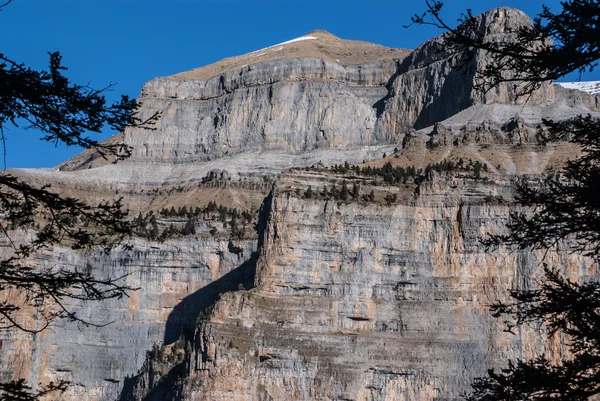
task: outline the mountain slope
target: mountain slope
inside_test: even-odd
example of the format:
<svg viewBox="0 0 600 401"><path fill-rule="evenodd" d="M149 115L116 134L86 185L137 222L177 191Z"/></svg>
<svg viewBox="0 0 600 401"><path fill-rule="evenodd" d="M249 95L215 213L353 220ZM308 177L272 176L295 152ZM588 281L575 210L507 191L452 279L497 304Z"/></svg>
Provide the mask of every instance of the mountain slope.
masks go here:
<svg viewBox="0 0 600 401"><path fill-rule="evenodd" d="M440 37L431 39L411 52L338 39L324 32L311 32L304 38L147 83L141 92L142 116L163 113L155 130L128 129L113 140L124 140L135 147L133 158L118 164L104 163L89 151L52 170L18 170L13 173L68 194L92 200L122 196L127 207L149 221L151 211L164 238L133 238L129 246L111 253L80 253L61 246L36 255L35 264L92 270L99 275L124 276L128 285L141 288L129 298L97 305L71 305L80 315L117 323L101 328L58 326L38 337L8 333L2 344L1 374L44 382L68 379L74 383L66 400L411 400L456 399L466 389L468 381L512 356L561 353L560 343L543 344L535 331L525 327L519 336L508 336L487 311L487 304L506 298L508 288L536 285L542 254L504 249L487 253L478 238L503 229L511 210L514 180L558 169L579 150L570 144L542 145L541 117L567 118L580 113L599 113L598 97L548 83L526 103L515 98L509 86L483 96L473 89L473 77L451 70L452 55L442 52ZM530 21L521 11L502 7L479 16L482 31L495 40L511 40L515 27ZM548 253L545 260L575 279L596 274L595 264L561 250ZM170 227L183 228L191 221L195 234L169 234ZM453 169L431 169L431 163L454 162ZM486 55L478 54L480 68Z"/></svg>
<svg viewBox="0 0 600 401"><path fill-rule="evenodd" d="M394 49L366 42L343 40L326 31L318 30L311 32L304 36L257 50L245 55L225 59L213 64L189 71L180 73L170 77L175 80L207 80L215 76L231 71L240 70L249 65L264 63L279 60L298 58L317 58L327 62L345 65L356 65L405 58L411 51L407 49Z"/></svg>

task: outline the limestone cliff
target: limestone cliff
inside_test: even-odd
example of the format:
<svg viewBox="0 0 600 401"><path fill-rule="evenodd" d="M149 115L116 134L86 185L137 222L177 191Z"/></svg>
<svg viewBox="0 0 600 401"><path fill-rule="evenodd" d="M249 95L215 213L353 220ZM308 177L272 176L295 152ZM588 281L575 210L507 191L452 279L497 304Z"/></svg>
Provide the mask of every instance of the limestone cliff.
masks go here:
<svg viewBox="0 0 600 401"><path fill-rule="evenodd" d="M64 398L75 400L453 400L467 389L469 380L510 357L562 352L559 343L544 344L535 329L525 328L516 336L507 335L487 311L488 304L506 297L508 288L532 286L540 275L541 254L503 249L487 252L478 239L503 228L512 209L513 184L518 177L531 178L560 167L579 150L570 144L543 145L542 117L567 118L582 113L599 113L598 97L547 83L527 104L516 98L508 86L484 96L473 90L473 77L451 70L452 56L441 51L438 37L411 51L349 41L318 31L300 38L192 71L153 80L142 89L142 117L162 112L156 131L130 129L110 140L124 140L135 148L131 160L109 165L88 151L53 170L21 170L14 173L38 183L49 183L62 193L92 199L121 196L134 214L154 212L161 231L193 221L195 234L132 239L128 247L109 254L76 252L58 247L36 255L35 263L93 270L98 275L124 276L125 283L138 288L129 298L96 305L69 305L81 316L112 324L105 327L77 327L64 321L37 337L14 332L3 332L1 377L24 377L35 383L67 378L74 384ZM514 27L531 22L518 10L500 8L477 17L488 40L510 40ZM575 279L597 274L595 265L560 249L547 255L546 261ZM387 163L401 171L391 179L360 172L360 167L381 168ZM162 212L170 208L207 208L213 201L221 205L220 211L175 215ZM236 208L251 215L241 235L225 208ZM440 173L425 166L447 160L462 167ZM485 54L478 54L477 66L485 66ZM334 170L327 166L359 164Z"/></svg>
<svg viewBox="0 0 600 401"><path fill-rule="evenodd" d="M459 399L472 379L514 357L528 357L541 353L559 356L561 343L541 343L539 331L524 326L517 336L504 333L502 323L491 317L486 307L498 300L505 300L510 288L530 288L542 276L541 259L575 279L597 274L591 261L569 255L566 249L547 254L501 250L489 252L480 243L480 238L502 230L511 210L512 182L502 174L486 173L477 179L473 172L431 173L419 184L382 184L354 174L294 171L281 176L266 203L264 239L260 248L253 289L225 293L200 321L192 341L179 349L186 354L185 363L160 365L165 372L175 372L168 387L144 384L132 392L138 399L233 400L408 400ZM556 164L564 147L545 149L529 144L518 146L508 144L489 150L478 144L479 155L498 152L497 158L516 162L521 173L530 168L542 170ZM322 194L324 188L358 183L360 194L345 201ZM429 161L464 156L465 148L449 145L426 151ZM372 190L375 195L372 201L362 198ZM163 398L176 388L177 397ZM309 185L316 195L305 196ZM149 374L143 369L140 378Z"/></svg>
<svg viewBox="0 0 600 401"><path fill-rule="evenodd" d="M375 145L398 144L411 128L424 128L473 106L505 105L499 123L529 110L535 121L545 116L574 115L568 111L582 104L593 109L598 109L597 100L547 84L528 103L516 98L510 85L503 85L493 92L482 95L473 90L473 74L451 69L455 57L442 50L440 37L429 40L412 52L343 40L318 31L305 37L312 39L275 46L186 73L155 79L144 85L140 98L143 105L142 118L158 112L163 114L154 131L126 128L123 140L134 147L133 157L125 163L175 165L204 162L249 152L269 153L280 152L295 155L321 150L321 157L325 163L343 149L353 150ZM479 16L482 32L488 40L510 40L515 27L532 22L519 10L501 8ZM77 159L62 166L67 169L90 167L90 159ZM475 63L479 68L486 64L486 55L478 54ZM287 168L306 164L299 159ZM351 51L366 57L351 57ZM266 156L257 162L269 163Z"/></svg>

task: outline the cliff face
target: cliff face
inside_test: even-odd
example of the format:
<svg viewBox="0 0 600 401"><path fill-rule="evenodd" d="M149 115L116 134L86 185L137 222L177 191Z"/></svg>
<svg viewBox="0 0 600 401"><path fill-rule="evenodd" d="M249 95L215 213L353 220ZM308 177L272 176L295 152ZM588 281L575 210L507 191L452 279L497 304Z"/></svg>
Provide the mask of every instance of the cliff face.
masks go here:
<svg viewBox="0 0 600 401"><path fill-rule="evenodd" d="M308 199L295 195L298 182L309 183L316 192L334 180L352 182L353 178L294 173L282 177L273 192L265 237L258 262L255 289L224 294L199 324L185 373L180 374L182 400L407 400L458 399L473 378L480 376L489 368L502 366L508 358L531 357L539 353L560 356L561 343L549 344L540 341L540 332L524 326L517 336L504 333L502 322L490 316L487 307L498 300L507 300L508 289L532 287L542 276L542 253L497 251L486 251L479 242L482 237L502 230L510 210L511 182L489 178L476 179L470 174L433 175L419 186L420 195L413 201L388 204L382 199L388 193L402 194L405 188L378 186L359 180L365 193L375 190L375 202L340 201L333 199ZM565 251L546 254L545 261L575 279L597 274L590 261L571 256ZM151 393L147 399L157 400L161 397Z"/></svg>
<svg viewBox="0 0 600 401"><path fill-rule="evenodd" d="M124 283L139 288L128 298L95 305L69 304L78 315L100 323L115 322L105 327L77 327L64 321L39 336L3 332L1 377L24 377L35 383L68 378L73 384L64 398L75 400L453 400L468 388L469 380L513 357L561 353L560 343L543 343L535 329L523 327L517 336L508 335L486 309L493 301L506 299L508 289L531 287L541 275L541 253L483 249L478 239L503 230L510 212L515 178L532 177L560 167L579 150L568 144L541 145L541 117L563 118L600 111L597 97L547 84L524 105L506 85L483 96L473 89L473 77L451 70L452 56L441 51L441 38L433 38L412 52L345 40L317 31L306 37L171 77L158 78L143 86L141 117L162 113L155 131L128 129L118 137L134 147L134 157L123 163L105 166L89 151L59 166L64 171L30 170L14 172L37 183L50 183L64 194L92 199L121 195L134 214L174 207L203 208L212 202L254 213L244 235L234 235L230 218L194 214L195 234L156 240L136 238L126 247L108 255L57 248L35 256L35 264L91 270L100 276L124 277ZM530 21L518 10L503 8L478 16L487 40L509 40L515 27ZM547 254L545 261L576 280L596 274L595 265L562 249ZM345 162L376 168L388 163L414 172L395 179L324 168ZM427 164L463 160L463 167L449 172L423 172ZM187 222L183 217L159 215L160 230ZM358 193L331 195L332 187L355 189ZM486 56L477 54L477 67L485 66ZM475 174L475 162L486 168Z"/></svg>
<svg viewBox="0 0 600 401"><path fill-rule="evenodd" d="M473 88L473 73L451 69L456 57L444 51L440 37L429 40L412 52L343 40L321 32L304 37L312 39L272 47L175 76L157 78L144 85L140 98L143 105L141 117L148 117L157 112L163 113L155 131L126 128L123 140L134 147L133 157L125 163L142 164L182 165L209 161L249 152L283 152L292 155L329 150L320 157L326 163L337 152L346 149L360 149L366 146L398 144L411 128L420 129L446 119L471 106L501 104L507 107L499 118L501 123L526 109L532 111L534 121L546 116L566 113L564 109L583 103L588 107L597 108L596 102L548 83L525 104L523 99L515 99L513 88L507 84L483 95ZM501 8L479 16L482 34L489 40L510 40L516 27L531 23L528 17L517 9ZM63 165L66 170L91 166L89 159L77 159ZM476 53L474 68L483 68L487 62L485 54ZM344 47L377 61L366 62L364 57L351 57L349 52L339 51ZM294 166L305 165L301 160L296 160Z"/></svg>
<svg viewBox="0 0 600 401"><path fill-rule="evenodd" d="M231 243L228 238L213 238L209 235L202 238L172 240L161 242L134 241L132 250L118 250L109 254L78 254L69 249L55 249L36 258L36 262L45 267L56 265L77 269L92 269L98 277L126 277L120 282L140 290L132 291L129 298L82 305L68 303L69 308L84 320L106 326L96 328L59 320L38 336L19 333L5 333L2 346L3 360L1 366L3 378L21 376L34 383L67 380L73 384L63 399L83 400L116 399L131 376L138 371L146 357L146 352L154 347L172 343L185 336L187 331L192 330L201 311L216 300L218 293L251 286L254 275L254 253L257 241L248 240Z"/></svg>
<svg viewBox="0 0 600 401"><path fill-rule="evenodd" d="M156 131L143 135L134 130L126 131L126 141L136 142L143 140L142 146L135 146L134 159L151 159L168 163L207 160L229 154L258 149L297 152L326 148L354 147L382 142L375 132L376 120L372 105L387 93L382 86L394 71L395 63L391 62L344 67L317 59L290 59L251 66L204 81L176 81L169 78L159 78L145 85L142 92L144 105L153 110L166 111Z"/></svg>

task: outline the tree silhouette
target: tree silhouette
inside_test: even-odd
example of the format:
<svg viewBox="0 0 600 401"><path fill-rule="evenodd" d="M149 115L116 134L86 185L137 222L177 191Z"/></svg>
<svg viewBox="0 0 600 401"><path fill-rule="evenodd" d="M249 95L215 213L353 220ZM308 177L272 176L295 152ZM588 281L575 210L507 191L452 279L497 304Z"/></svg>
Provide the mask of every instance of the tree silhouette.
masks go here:
<svg viewBox="0 0 600 401"><path fill-rule="evenodd" d="M476 380L468 401L497 400L587 400L600 393L600 284L596 281L588 281L578 285L545 266L545 280L539 289L511 291L511 302L494 304L492 311L496 317L506 316L509 330L518 325L533 323L545 326L549 337L559 334L565 336L568 354L555 363L543 355L531 360L509 361L507 367L499 371L489 370L488 376ZM439 17L443 2L426 0L427 12L413 17L413 23L434 25L446 29L443 46L456 55L456 68L473 68L476 51L484 51L490 61L482 70L476 71L478 88L485 91L504 83L512 83L517 95L529 95L545 83L570 73L592 71L600 57L600 3L596 0L572 0L561 2L562 10L554 14L546 6L532 24L516 28L510 41L487 40L480 29L482 20L466 12L457 28L451 28ZM600 121L590 116L580 116L570 120L558 122L547 120L543 122L549 130L547 141L569 140L582 146L582 156L568 162L564 170L545 177L539 183L521 182L516 187L516 203L527 208L531 213L512 213L507 235L496 235L484 242L491 247L502 244L523 249L551 249L559 243L598 262L600 255Z"/></svg>
<svg viewBox="0 0 600 401"><path fill-rule="evenodd" d="M58 244L67 245L74 249L100 248L107 251L120 244L132 229L120 200L105 201L94 204L53 192L49 185L39 187L3 171L0 175L0 233L9 245L0 256L0 329L14 329L32 333L44 330L57 317L92 325L98 325L82 319L66 306L65 300L98 301L126 296L133 289L122 283L122 277L97 278L91 273L61 266L42 267L32 262L31 257L38 251ZM74 84L63 74L65 70L59 53L50 53L48 70L35 70L0 53L0 140L5 143L5 129L9 126L22 126L34 130L43 140L95 150L100 156L118 161L130 156L132 148L123 143L111 143L99 142L88 137L88 133L99 133L105 126L120 132L127 126L150 128L158 115L143 121L138 118L139 103L125 96L111 105L104 96L113 85L100 89ZM67 382L51 383L36 390L26 384L23 379L7 383L0 383L0 400L35 400L53 391L65 391ZM37 314L37 322L24 317L23 308L32 308ZM0 5L0 10L11 2Z"/></svg>
<svg viewBox="0 0 600 401"><path fill-rule="evenodd" d="M425 0L426 10L423 14L412 16L412 24L431 25L444 30L444 50L457 56L455 68L474 68L477 51L483 50L489 59L488 64L475 72L479 82L478 89L489 90L503 83L513 83L518 95L527 95L551 80L555 80L573 72L583 73L592 70L597 66L600 55L600 38L598 34L598 0L572 0L560 2L563 8L559 13L552 13L549 8L544 5L541 13L529 24L518 27L512 32L512 40L497 41L486 36L482 26L483 20L473 16L470 9L459 18L459 25L453 29L439 16L444 2L435 0Z"/></svg>

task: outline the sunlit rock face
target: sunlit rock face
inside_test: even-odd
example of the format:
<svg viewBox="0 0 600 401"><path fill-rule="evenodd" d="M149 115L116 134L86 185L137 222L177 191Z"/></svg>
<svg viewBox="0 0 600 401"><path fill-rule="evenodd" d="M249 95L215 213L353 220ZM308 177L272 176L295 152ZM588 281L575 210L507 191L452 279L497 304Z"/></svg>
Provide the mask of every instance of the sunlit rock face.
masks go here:
<svg viewBox="0 0 600 401"><path fill-rule="evenodd" d="M456 58L445 50L440 37L433 38L412 51L386 48L368 43L343 40L321 31L302 38L312 38L274 46L198 69L168 77L157 78L144 85L140 98L143 106L139 117L146 118L157 112L162 114L154 130L131 128L125 130L124 141L134 147L134 153L127 163L159 164L171 166L206 162L250 152L283 152L294 155L322 151L324 162L333 157L327 150L358 149L368 146L398 144L410 129L428 127L475 105L504 105L506 110L498 117L502 123L520 113L523 107L533 112L533 120L552 115L570 113L566 110L581 106L597 108L596 101L582 93L566 91L551 84L545 85L531 98L516 98L512 84L504 84L489 92L482 93L474 88L474 71L485 67L490 59L483 51L475 54L472 67L459 71L452 68L457 62ZM512 40L516 28L532 22L523 12L509 8L500 8L478 16L481 32L488 41ZM78 159L63 166L69 169L90 165L91 160ZM471 120L483 117L471 115Z"/></svg>
<svg viewBox="0 0 600 401"><path fill-rule="evenodd" d="M68 400L451 400L468 390L470 380L510 359L544 353L559 358L562 342L544 342L536 328L523 327L516 336L503 332L504 325L488 313L488 305L507 298L509 289L533 287L542 274L542 261L576 279L596 275L595 265L560 248L547 254L482 247L480 239L506 229L516 177L534 178L560 167L580 151L570 144L541 144L545 131L539 124L544 116L560 119L599 111L598 97L547 83L524 104L507 84L483 95L474 89L474 76L452 70L452 56L443 51L439 36L410 51L345 40L318 30L294 40L188 72L152 80L142 90L141 118L162 113L155 130L127 129L118 137L135 147L131 159L113 166L87 151L59 166L61 171L27 170L14 172L37 183L49 183L65 194L92 199L120 196L135 215L172 207L204 207L211 201L255 213L244 237L234 236L229 223L202 213L194 218L196 234L159 240L136 238L111 253L83 253L60 247L37 254L35 264L89 270L102 277L123 277L123 283L139 289L126 298L95 304L68 304L81 318L110 325L94 328L61 321L40 335L3 332L0 371L3 378L23 377L37 384L67 379L74 385L61 397ZM477 17L487 40L510 40L516 28L531 21L520 11L503 7ZM422 171L400 182L323 168L345 162L380 168L386 163ZM478 175L471 169L424 173L427 164L461 160L486 166ZM342 199L323 194L325 189L345 185L359 192ZM161 228L185 223L183 217L158 217ZM490 60L481 52L474 59L480 69Z"/></svg>
<svg viewBox="0 0 600 401"><path fill-rule="evenodd" d="M503 325L489 314L487 307L498 300L506 300L509 288L530 288L542 275L542 253L497 251L489 252L478 242L482 236L503 230L510 208L497 199L510 199L510 183L503 181L437 176L422 185L420 196L413 201L395 205L301 199L287 185L310 179L316 189L319 177L290 175L282 178L274 192L257 270L256 286L253 290L224 294L198 328L182 392L190 400L232 399L237 400L414 400L459 399L470 381L509 358L534 355L541 352L556 356L561 354L561 343L543 343L535 329L524 329L516 336L503 332ZM545 260L575 278L597 273L590 262L559 251L547 256ZM375 188L392 193L396 188Z"/></svg>

